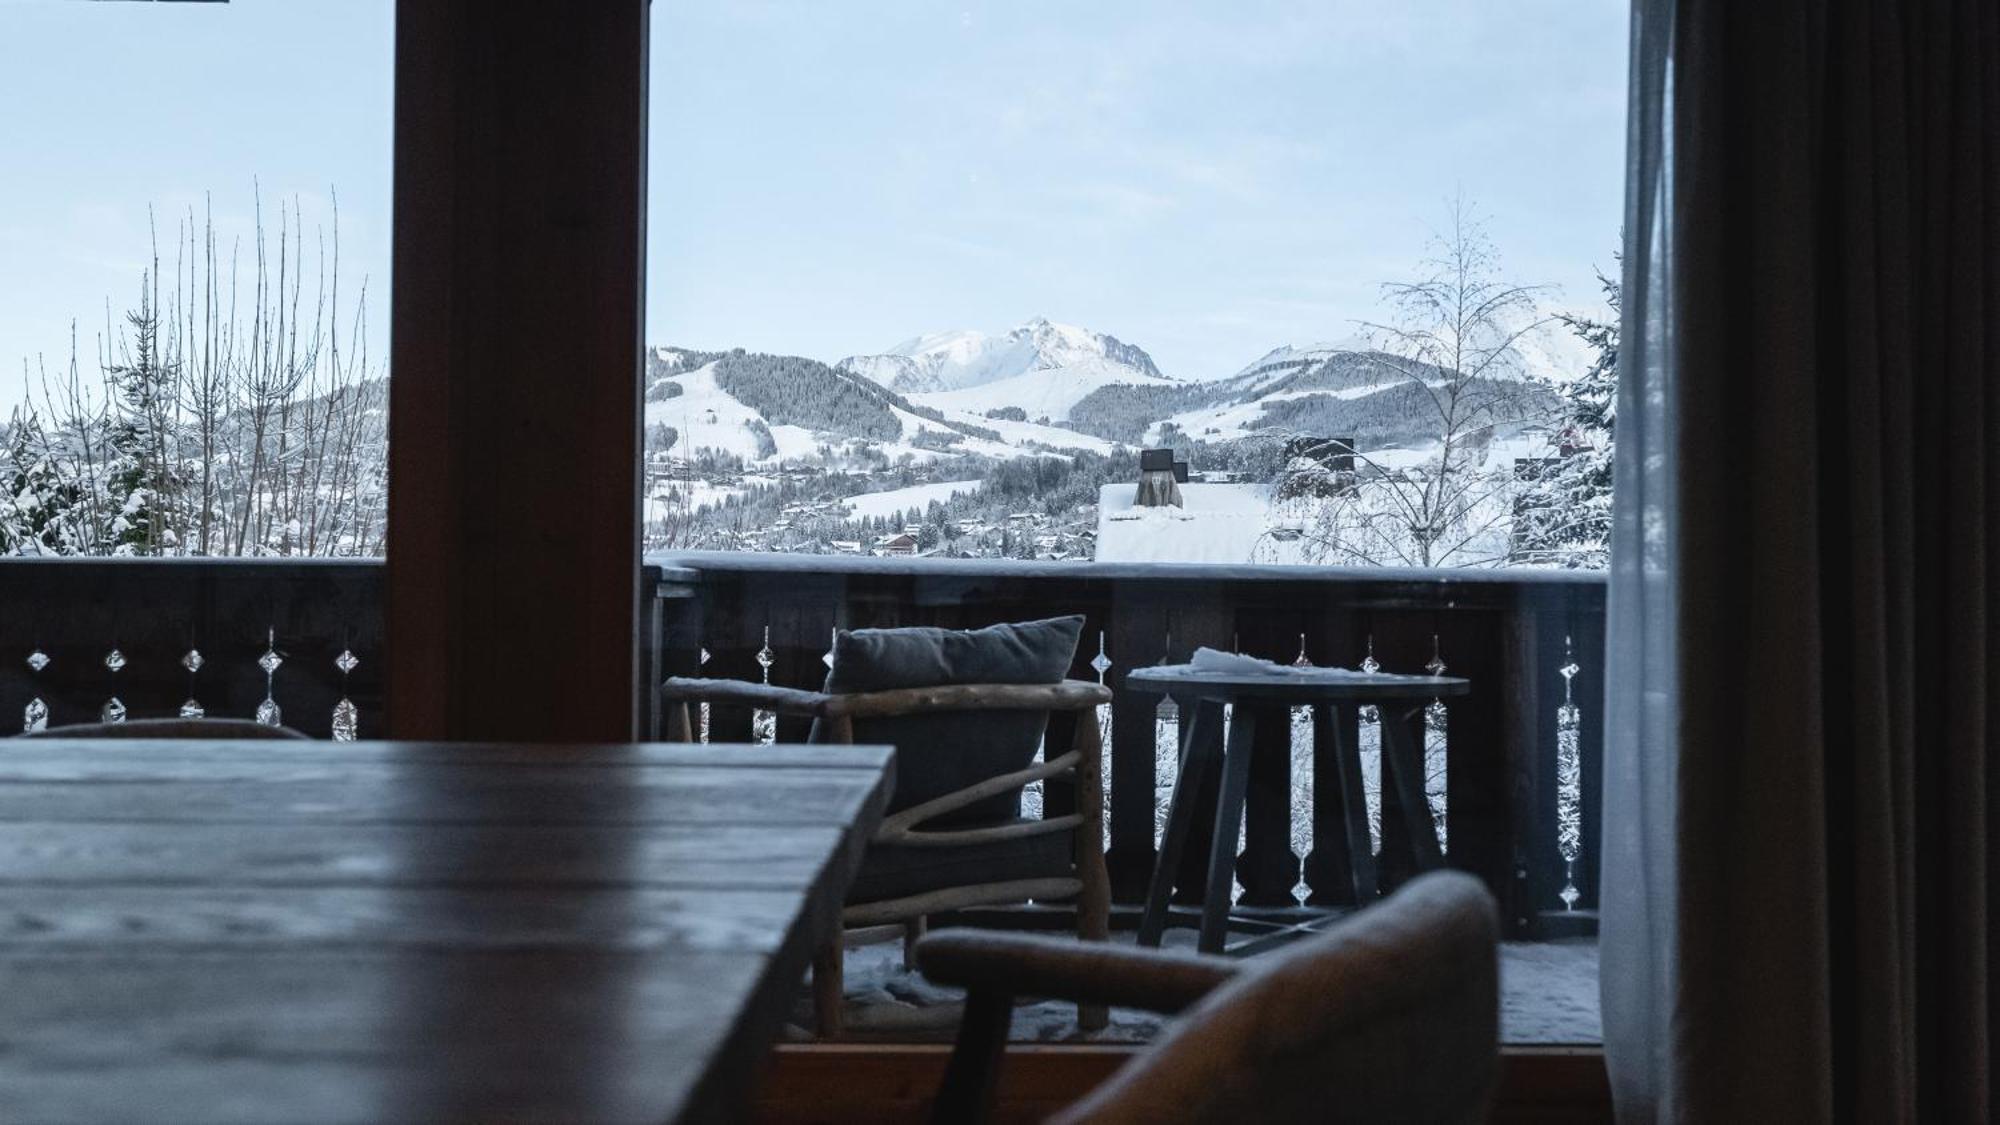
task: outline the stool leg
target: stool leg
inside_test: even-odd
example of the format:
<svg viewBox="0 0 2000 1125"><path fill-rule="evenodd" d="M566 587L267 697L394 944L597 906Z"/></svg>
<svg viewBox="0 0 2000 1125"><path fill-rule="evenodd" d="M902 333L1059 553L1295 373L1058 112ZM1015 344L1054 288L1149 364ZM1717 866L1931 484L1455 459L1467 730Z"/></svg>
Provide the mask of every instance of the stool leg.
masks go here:
<svg viewBox="0 0 2000 1125"><path fill-rule="evenodd" d="M1391 788L1386 776L1393 773L1393 791L1402 811L1418 871L1434 870L1443 866L1443 854L1437 839L1425 790L1423 750L1412 736L1410 717L1415 712L1398 704L1381 708L1381 729L1384 742L1385 790Z"/></svg>
<svg viewBox="0 0 2000 1125"><path fill-rule="evenodd" d="M1343 736L1343 728L1329 709L1327 717L1336 760L1343 820L1355 904L1358 908L1372 903L1379 895L1369 829L1363 777L1358 745Z"/></svg>
<svg viewBox="0 0 2000 1125"><path fill-rule="evenodd" d="M1252 757L1255 727L1253 709L1239 706L1234 709L1229 731L1208 870L1208 880L1198 944L1199 952L1221 953L1225 945L1238 838Z"/></svg>
<svg viewBox="0 0 2000 1125"><path fill-rule="evenodd" d="M1193 815L1193 807L1210 764L1203 750L1206 724L1219 720L1220 710L1205 703L1197 703L1182 742L1179 767L1166 824L1151 880L1137 938L1138 945L1158 947L1163 935L1168 904Z"/></svg>

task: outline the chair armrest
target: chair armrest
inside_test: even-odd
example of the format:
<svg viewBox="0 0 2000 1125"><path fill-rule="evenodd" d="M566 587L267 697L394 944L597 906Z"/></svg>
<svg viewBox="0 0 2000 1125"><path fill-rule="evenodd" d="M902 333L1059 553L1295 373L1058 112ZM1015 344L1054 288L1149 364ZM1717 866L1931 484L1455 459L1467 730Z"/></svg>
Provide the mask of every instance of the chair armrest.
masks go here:
<svg viewBox="0 0 2000 1125"><path fill-rule="evenodd" d="M962 929L935 932L919 942L915 950L918 968L932 981L980 992L1102 1003L1172 1014L1189 1007L1237 972L1237 965L1228 959L1048 936Z"/></svg>
<svg viewBox="0 0 2000 1125"><path fill-rule="evenodd" d="M780 713L818 717L827 714L828 703L834 698L822 693L732 680L673 677L664 680L659 689L661 699L670 702L701 702L746 706Z"/></svg>
<svg viewBox="0 0 2000 1125"><path fill-rule="evenodd" d="M971 710L1019 710L1082 711L1111 701L1112 693L1102 685L1069 679L1055 684L973 684L901 689L825 696L824 715L869 718Z"/></svg>

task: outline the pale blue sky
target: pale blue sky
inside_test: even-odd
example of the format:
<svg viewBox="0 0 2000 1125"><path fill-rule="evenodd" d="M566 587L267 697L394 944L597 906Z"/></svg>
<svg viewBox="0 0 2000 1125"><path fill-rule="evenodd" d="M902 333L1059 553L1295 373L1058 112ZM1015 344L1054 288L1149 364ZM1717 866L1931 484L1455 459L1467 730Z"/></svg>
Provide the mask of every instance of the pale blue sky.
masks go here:
<svg viewBox="0 0 2000 1125"><path fill-rule="evenodd" d="M1406 274L1455 190L1477 201L1516 279L1560 285L1567 305L1594 302L1593 268L1610 266L1619 224L1627 5L1614 0L1097 1L655 0L648 339L706 347L742 346L833 359L946 327L1004 328L1037 314L1106 331L1147 348L1171 375L1219 375L1278 344L1344 336L1373 309L1377 283ZM90 356L106 304L128 305L145 262L147 205L172 222L210 191L224 233L248 236L253 180L267 202L298 196L311 222L329 222L328 190L339 191L344 287L368 278L377 352L387 343L392 21L389 0L241 0L225 5L88 4L67 0L0 0L0 405L16 400L22 357L65 354L71 317Z"/></svg>

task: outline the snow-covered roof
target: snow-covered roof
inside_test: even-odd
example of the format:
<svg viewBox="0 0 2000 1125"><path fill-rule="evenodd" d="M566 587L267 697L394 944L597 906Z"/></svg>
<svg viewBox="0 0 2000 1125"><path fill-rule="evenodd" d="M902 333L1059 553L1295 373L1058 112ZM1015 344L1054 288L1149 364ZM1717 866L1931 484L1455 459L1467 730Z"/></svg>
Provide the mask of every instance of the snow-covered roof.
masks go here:
<svg viewBox="0 0 2000 1125"><path fill-rule="evenodd" d="M1135 507L1136 485L1130 481L1104 485L1100 495L1095 557L1100 562L1189 562L1231 564L1272 561L1266 557L1285 546L1268 541L1266 534L1273 524L1271 489L1268 484L1194 483L1180 485L1183 507Z"/></svg>

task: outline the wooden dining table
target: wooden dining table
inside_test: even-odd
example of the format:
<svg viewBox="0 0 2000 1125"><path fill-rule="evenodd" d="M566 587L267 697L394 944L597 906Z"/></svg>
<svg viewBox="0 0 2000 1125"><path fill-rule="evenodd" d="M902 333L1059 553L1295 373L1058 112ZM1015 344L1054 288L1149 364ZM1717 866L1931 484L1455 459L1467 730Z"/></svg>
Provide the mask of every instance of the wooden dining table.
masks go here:
<svg viewBox="0 0 2000 1125"><path fill-rule="evenodd" d="M0 740L0 1122L703 1121L733 1116L797 993L815 945L836 926L842 899L893 785L893 749L878 747Z"/></svg>

